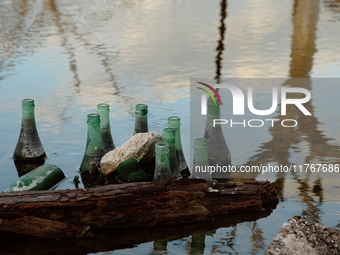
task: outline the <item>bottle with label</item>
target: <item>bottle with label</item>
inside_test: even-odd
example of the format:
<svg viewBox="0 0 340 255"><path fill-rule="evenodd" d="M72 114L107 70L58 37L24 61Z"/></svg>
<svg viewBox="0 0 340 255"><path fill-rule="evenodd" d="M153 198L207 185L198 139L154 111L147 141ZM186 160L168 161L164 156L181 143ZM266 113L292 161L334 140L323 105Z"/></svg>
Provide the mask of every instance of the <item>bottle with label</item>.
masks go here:
<svg viewBox="0 0 340 255"><path fill-rule="evenodd" d="M153 180L154 181L158 181L163 180L171 176L170 170L169 157L169 147L168 143L164 142L160 142L155 145L155 151L156 155L155 162L156 162L154 175Z"/></svg>
<svg viewBox="0 0 340 255"><path fill-rule="evenodd" d="M109 111L110 113L109 105L104 103L102 103L97 105L97 112L100 116L100 130L105 154L110 151L115 149L115 147L112 136L111 131L110 124Z"/></svg>
<svg viewBox="0 0 340 255"><path fill-rule="evenodd" d="M145 104L137 104L135 107L135 122L134 133L132 134L140 133L144 133L149 132L148 129L148 106Z"/></svg>
<svg viewBox="0 0 340 255"><path fill-rule="evenodd" d="M180 122L180 118L176 116L172 116L168 118L168 128L171 128L175 130L175 142L176 156L179 167L179 170L182 175L182 176L186 176L191 175L190 174L184 155L182 148L181 137L180 131L180 127L181 123Z"/></svg>
<svg viewBox="0 0 340 255"><path fill-rule="evenodd" d="M220 104L218 99L215 95L215 101L210 98L207 101L207 120L205 132L204 137L207 141L208 158L208 162L209 166L219 166L222 168L231 165L231 157L229 149L225 139L221 125L214 125L214 119L220 119ZM212 174L212 178L217 178L228 179L231 173L227 172L218 173L216 172Z"/></svg>
<svg viewBox="0 0 340 255"><path fill-rule="evenodd" d="M40 139L38 133L36 126L34 109L35 107L34 100L30 99L23 99L22 102L22 118L21 129L18 141L15 149L13 155L15 159L23 160L36 159L43 158L47 156L44 149Z"/></svg>
<svg viewBox="0 0 340 255"><path fill-rule="evenodd" d="M199 178L203 179L212 180L211 175L208 168L208 160L207 147L207 143L206 139L202 138L196 138L194 142L194 157L192 174L192 178Z"/></svg>
<svg viewBox="0 0 340 255"><path fill-rule="evenodd" d="M87 116L88 129L87 134L87 140L86 147L83 159L79 170L83 173L92 174L97 174L99 173L98 169L100 168L100 161L104 154L104 149L100 129L100 117L97 113L92 113Z"/></svg>

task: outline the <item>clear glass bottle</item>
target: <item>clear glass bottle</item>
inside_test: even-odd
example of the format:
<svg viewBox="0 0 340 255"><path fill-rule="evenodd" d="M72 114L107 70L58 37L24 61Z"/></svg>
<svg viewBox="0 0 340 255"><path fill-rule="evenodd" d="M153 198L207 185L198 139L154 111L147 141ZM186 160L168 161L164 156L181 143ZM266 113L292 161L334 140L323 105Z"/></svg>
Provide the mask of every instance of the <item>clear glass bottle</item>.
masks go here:
<svg viewBox="0 0 340 255"><path fill-rule="evenodd" d="M22 118L21 129L18 141L15 149L13 155L14 158L22 160L34 159L43 158L47 156L44 149L40 139L38 133L36 126L34 109L35 107L34 100L30 99L23 99L22 102Z"/></svg>
<svg viewBox="0 0 340 255"><path fill-rule="evenodd" d="M192 174L192 178L199 178L203 179L212 180L211 174L208 170L208 164L207 143L206 139L202 138L196 138L194 142L194 157Z"/></svg>
<svg viewBox="0 0 340 255"><path fill-rule="evenodd" d="M214 119L220 119L220 104L218 99L215 95L216 106L214 101L210 97L207 101L207 120L205 132L203 137L207 140L208 160L208 164L211 166L219 166L224 167L222 166L228 167L231 163L231 157L229 149L225 139L221 125L217 125L213 126ZM212 174L212 178L220 178L225 179L229 178L230 174L229 172L220 172L218 173L216 172Z"/></svg>
<svg viewBox="0 0 340 255"><path fill-rule="evenodd" d="M176 155L175 139L176 137L175 130L171 128L165 128L164 130L163 128L162 138L163 142L164 142L168 143L169 149L169 160L170 170L171 176L180 175L180 171L178 161Z"/></svg>
<svg viewBox="0 0 340 255"><path fill-rule="evenodd" d="M181 123L180 122L180 118L176 116L172 116L168 118L168 128L171 128L175 130L175 136L176 134L175 141L176 156L179 167L179 170L182 175L186 175L190 174L184 155L182 148L181 137L180 131L180 127Z"/></svg>
<svg viewBox="0 0 340 255"><path fill-rule="evenodd" d="M155 151L156 155L155 162L156 162L154 175L153 180L154 181L158 181L163 180L171 176L170 170L169 159L169 147L168 143L164 142L160 142L155 145Z"/></svg>
<svg viewBox="0 0 340 255"><path fill-rule="evenodd" d="M115 149L115 147L112 136L111 131L110 124L109 111L110 113L109 105L104 103L102 103L97 105L97 112L100 116L100 130L105 153Z"/></svg>
<svg viewBox="0 0 340 255"><path fill-rule="evenodd" d="M87 116L88 129L87 136L87 142L85 151L83 159L79 170L83 173L93 174L97 174L99 173L98 169L100 168L100 161L104 154L104 149L100 131L100 117L97 113L92 113Z"/></svg>
<svg viewBox="0 0 340 255"><path fill-rule="evenodd" d="M134 134L139 133L144 133L149 132L148 129L148 106L145 104L137 104L135 107L135 121Z"/></svg>
<svg viewBox="0 0 340 255"><path fill-rule="evenodd" d="M65 176L61 169L54 165L48 164L41 166L22 176L12 183L7 191L16 191L37 190L46 190L55 188L59 184L65 179Z"/></svg>

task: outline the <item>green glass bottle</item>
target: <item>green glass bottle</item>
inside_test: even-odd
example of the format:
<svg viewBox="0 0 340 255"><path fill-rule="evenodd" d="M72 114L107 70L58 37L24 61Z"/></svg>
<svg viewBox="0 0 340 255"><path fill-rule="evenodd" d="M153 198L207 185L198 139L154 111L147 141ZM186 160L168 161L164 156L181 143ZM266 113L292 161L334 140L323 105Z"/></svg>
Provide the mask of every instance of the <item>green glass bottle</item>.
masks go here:
<svg viewBox="0 0 340 255"><path fill-rule="evenodd" d="M132 158L129 158L119 164L116 175L116 179L119 183L130 182L138 182L149 181L153 178L150 176L141 168L136 159Z"/></svg>
<svg viewBox="0 0 340 255"><path fill-rule="evenodd" d="M97 105L97 112L100 116L100 130L105 154L110 151L115 149L115 147L112 136L111 131L110 124L109 111L110 113L109 105L104 103L102 103Z"/></svg>
<svg viewBox="0 0 340 255"><path fill-rule="evenodd" d="M14 158L22 160L35 159L42 158L46 157L46 153L40 140L36 126L34 109L35 107L34 100L30 99L23 99L22 102L22 118L21 129L18 141L15 149L13 155Z"/></svg>
<svg viewBox="0 0 340 255"><path fill-rule="evenodd" d="M176 137L175 138L175 142L176 156L179 167L179 170L182 175L190 174L184 155L182 148L181 137L180 131L180 127L181 123L180 122L180 118L176 116L172 116L168 118L168 127L174 129Z"/></svg>
<svg viewBox="0 0 340 255"><path fill-rule="evenodd" d="M208 164L211 166L219 166L224 167L222 166L228 167L231 163L231 157L230 152L223 133L222 125L214 125L214 119L220 119L220 104L218 99L215 95L216 104L210 97L207 101L207 120L205 132L203 137L207 140L208 160ZM228 179L231 173L228 172L216 172L212 174L212 178L217 178Z"/></svg>
<svg viewBox="0 0 340 255"><path fill-rule="evenodd" d="M87 136L87 142L85 151L83 159L79 170L83 173L93 174L97 174L99 173L98 169L100 168L100 159L105 155L100 130L100 115L92 113L87 116L88 129Z"/></svg>
<svg viewBox="0 0 340 255"><path fill-rule="evenodd" d="M65 179L65 176L61 169L54 165L48 164L41 166L22 176L12 183L7 191L9 192L14 191L40 190L45 190L52 189Z"/></svg>
<svg viewBox="0 0 340 255"><path fill-rule="evenodd" d="M206 139L202 138L196 138L194 142L194 157L192 174L192 178L198 178L210 180L212 179L211 176L210 172L208 170L208 164L207 143Z"/></svg>
<svg viewBox="0 0 340 255"><path fill-rule="evenodd" d="M168 143L169 149L169 160L170 170L171 176L180 175L180 171L178 161L176 156L175 137L176 139L175 130L170 128L165 128L164 130L163 128L162 138L163 142L164 142Z"/></svg>
<svg viewBox="0 0 340 255"><path fill-rule="evenodd" d="M169 147L168 143L164 142L159 142L161 143L156 143L155 148L156 157L155 160L156 161L155 170L154 174L153 181L158 181L163 180L171 176L170 170L169 159Z"/></svg>
<svg viewBox="0 0 340 255"><path fill-rule="evenodd" d="M135 121L134 134L139 133L144 133L149 132L148 129L148 106L144 104L137 104L135 107Z"/></svg>

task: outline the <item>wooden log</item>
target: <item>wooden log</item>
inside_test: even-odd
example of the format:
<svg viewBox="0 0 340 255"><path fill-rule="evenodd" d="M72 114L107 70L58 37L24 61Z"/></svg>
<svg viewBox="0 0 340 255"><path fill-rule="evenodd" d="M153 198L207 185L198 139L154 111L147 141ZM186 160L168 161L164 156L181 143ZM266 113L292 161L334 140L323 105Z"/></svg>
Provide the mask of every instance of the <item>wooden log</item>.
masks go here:
<svg viewBox="0 0 340 255"><path fill-rule="evenodd" d="M66 236L81 236L82 232L87 233L90 227L94 229L103 228L122 228L206 221L212 219L214 215L248 211L262 211L265 204L278 203L276 192L269 182L223 183L218 183L197 179L179 179L172 177L164 181L158 182L135 183L99 186L87 189L44 191L33 191L0 193L0 231L4 231L35 236L54 237L59 236L58 231L46 233L46 225L64 223L60 229L80 228L73 231L68 231ZM28 217L34 217L35 221L44 220L45 227L39 227L35 232L25 231L14 222ZM29 230L28 219L25 224ZM29 227L34 228L33 224Z"/></svg>

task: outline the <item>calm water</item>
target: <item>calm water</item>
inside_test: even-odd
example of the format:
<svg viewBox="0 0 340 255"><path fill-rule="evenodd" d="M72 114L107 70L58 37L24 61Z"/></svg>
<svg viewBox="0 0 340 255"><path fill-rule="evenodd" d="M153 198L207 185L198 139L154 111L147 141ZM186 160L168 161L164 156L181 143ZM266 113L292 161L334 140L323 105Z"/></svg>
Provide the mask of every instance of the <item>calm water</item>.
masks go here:
<svg viewBox="0 0 340 255"><path fill-rule="evenodd" d="M1 0L0 5L0 172L0 191L5 191L19 175L12 156L19 135L21 122L21 99L30 98L35 100L37 125L40 137L48 156L45 163L54 164L60 167L69 178L59 188L74 188L71 180L78 172L85 148L87 127L86 120L87 113L95 112L97 103L108 103L111 108L111 127L115 144L119 146L132 136L134 121L134 104L145 103L149 105L149 130L161 133L169 116L176 115L182 118L182 141L186 158L190 161L190 78L214 78L217 82L229 78L280 78L284 81L292 78L340 78L340 0L322 0L268 1L258 0L236 1L160 0L156 1L144 0L91 1L85 0ZM126 235L127 244L112 243L106 246L107 236L101 244L78 242L68 248L78 246L81 254L213 254L263 254L266 247L277 234L283 222L295 215L334 227L340 227L340 183L338 175L312 175L305 173L293 175L257 175L256 179L274 181L280 196L285 198L272 213L256 214L240 219L233 215L209 225L199 224L191 228L152 230L147 235L141 230ZM235 165L258 164L271 162L277 164L340 163L340 146L339 81L319 82L313 79L307 87L313 95L309 107L314 117L295 130L286 134L268 127L252 133L241 134L232 129L224 133ZM24 242L18 249L33 253L46 251ZM266 87L258 85L259 100L266 101ZM14 252L11 247L2 244L1 248L9 254ZM57 251L57 245L49 244L50 249Z"/></svg>

